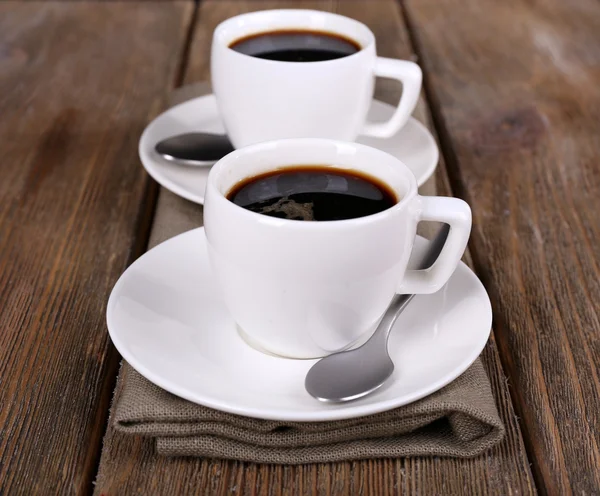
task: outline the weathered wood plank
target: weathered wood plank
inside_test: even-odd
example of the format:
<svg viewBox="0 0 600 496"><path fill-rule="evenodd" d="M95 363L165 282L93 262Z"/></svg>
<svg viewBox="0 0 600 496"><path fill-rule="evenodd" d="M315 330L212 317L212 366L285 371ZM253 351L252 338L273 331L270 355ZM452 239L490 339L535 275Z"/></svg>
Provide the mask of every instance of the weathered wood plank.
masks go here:
<svg viewBox="0 0 600 496"><path fill-rule="evenodd" d="M471 246L478 271L492 296L499 348L508 374L538 484L548 493L597 494L600 490L600 266L600 141L597 136L600 119L600 41L600 3L590 0L495 1L491 0L406 0L407 15L428 75L429 94L437 104L437 119L447 151L452 158L451 169L452 184L474 209L474 229Z"/></svg>
<svg viewBox="0 0 600 496"><path fill-rule="evenodd" d="M149 3L170 2L190 2L192 3L196 0L47 0L56 3L60 2L69 3L81 3L88 2L117 3L115 2L124 3L136 3L145 2ZM35 3L41 0L4 0L6 1L26 3Z"/></svg>
<svg viewBox="0 0 600 496"><path fill-rule="evenodd" d="M105 304L113 283L134 256L139 235L149 228L148 180L138 162L136 148L138 137L149 117L157 111L174 78L192 8L183 4L92 4L0 2L0 147L2 154L0 192L0 494L62 494L90 492L98 461L118 359L105 330Z"/></svg>
<svg viewBox="0 0 600 496"><path fill-rule="evenodd" d="M185 458L173 459L156 457L151 441L122 435L109 428L106 437L95 494L181 494L186 493L209 494L398 494L472 494L481 493L504 494L527 494L535 491L517 424L493 339L483 355L499 408L508 430L506 441L486 456L471 460L432 459L426 458L353 462L292 467L262 466L245 463ZM370 3L369 13L364 8L364 2L347 1L341 2L295 2L291 5L326 10L333 9L366 22L377 36L380 55L408 58L412 52L397 4L388 0ZM208 78L210 42L212 31L218 22L236 13L280 6L285 2L269 1L219 1L204 1L200 10L185 81L191 83ZM161 189L151 244L155 244L185 230L202 225L202 209ZM392 102L397 101L399 90L394 84L378 84L378 98ZM449 194L442 162L437 178L438 193ZM427 109L421 103L416 116L427 122ZM427 184L426 190L435 189L435 183ZM172 219L177 219L178 225L174 225Z"/></svg>

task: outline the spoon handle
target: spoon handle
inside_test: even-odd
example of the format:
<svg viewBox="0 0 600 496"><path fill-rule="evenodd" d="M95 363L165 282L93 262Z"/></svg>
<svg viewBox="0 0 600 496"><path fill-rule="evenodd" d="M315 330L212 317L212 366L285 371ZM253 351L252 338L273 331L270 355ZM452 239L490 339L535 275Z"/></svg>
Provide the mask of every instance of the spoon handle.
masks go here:
<svg viewBox="0 0 600 496"><path fill-rule="evenodd" d="M414 298L415 294L396 294L393 298L382 318L375 332L369 341L378 341L382 338L386 343L390 333L396 320L410 301ZM424 270L432 266L436 261L444 246L450 230L449 224L443 224L435 238L429 242L428 248L417 265L417 269Z"/></svg>

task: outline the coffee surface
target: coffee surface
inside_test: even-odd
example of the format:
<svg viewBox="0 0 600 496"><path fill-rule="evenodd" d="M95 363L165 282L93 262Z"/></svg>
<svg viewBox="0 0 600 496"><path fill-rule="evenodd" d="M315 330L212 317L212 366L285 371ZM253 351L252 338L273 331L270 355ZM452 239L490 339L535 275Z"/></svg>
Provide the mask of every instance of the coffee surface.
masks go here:
<svg viewBox="0 0 600 496"><path fill-rule="evenodd" d="M226 195L229 200L241 207L257 213L273 217L304 221L325 221L344 220L362 217L378 213L391 207L399 201L388 186L376 179L358 172L341 170L326 166L299 166L274 171L249 178L240 182Z"/></svg>
<svg viewBox="0 0 600 496"><path fill-rule="evenodd" d="M336 59L350 55L360 50L360 45L354 41L336 34L316 31L284 30L256 34L239 39L233 42L229 47L238 52L251 56L271 60L291 62L316 62Z"/></svg>

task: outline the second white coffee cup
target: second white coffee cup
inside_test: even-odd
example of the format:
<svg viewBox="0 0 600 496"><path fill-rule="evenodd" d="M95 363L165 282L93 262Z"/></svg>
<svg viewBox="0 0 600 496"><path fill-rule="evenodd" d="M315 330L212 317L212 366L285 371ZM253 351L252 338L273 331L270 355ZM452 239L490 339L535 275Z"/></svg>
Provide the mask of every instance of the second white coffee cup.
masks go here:
<svg viewBox="0 0 600 496"><path fill-rule="evenodd" d="M320 357L344 349L368 335L381 317L395 293L431 293L440 289L452 275L466 247L471 227L470 207L461 199L418 196L415 177L405 165L393 156L364 145L319 139L290 139L257 144L232 152L217 163L209 172L204 213L204 220L211 264L226 304L238 326L251 343L274 354L298 358ZM376 214L347 220L321 221L298 221L271 217L247 210L228 200L227 195L240 182L264 173L298 167L300 165L324 166L331 170L348 170L368 175L386 184L398 200L396 204ZM438 221L451 225L449 237L437 261L429 270L406 270L415 239L417 226L419 221Z"/></svg>
<svg viewBox="0 0 600 496"><path fill-rule="evenodd" d="M418 100L421 87L422 74L418 64L408 61L377 57L375 36L367 26L353 19L332 13L309 10L269 10L245 14L230 18L219 25L214 32L211 57L212 86L218 102L220 113L231 141L238 148L251 144L273 139L312 137L354 141L359 134L381 137L391 137L407 122ZM237 52L229 47L236 41L249 36L284 30L326 32L354 40L361 48L355 53L338 59L315 62L295 62L267 60ZM364 122L373 97L375 77L391 78L402 82L403 92L394 114L389 121L381 123Z"/></svg>

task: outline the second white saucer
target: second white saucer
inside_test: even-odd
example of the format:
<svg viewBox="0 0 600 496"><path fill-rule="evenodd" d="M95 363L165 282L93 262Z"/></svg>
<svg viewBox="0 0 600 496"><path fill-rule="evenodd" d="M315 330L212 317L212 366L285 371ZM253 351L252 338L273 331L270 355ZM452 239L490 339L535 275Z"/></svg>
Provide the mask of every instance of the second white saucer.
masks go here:
<svg viewBox="0 0 600 496"><path fill-rule="evenodd" d="M153 149L158 141L177 134L195 131L199 132L226 133L220 118L215 96L211 94L190 100L173 107L157 117L144 130L139 143L139 155L145 169L157 182L174 193L193 202L203 204L206 181L210 167L183 166L170 163L160 157ZM358 142L384 151L398 158L412 170L420 187L433 173L437 165L439 153L435 140L427 128L412 117L405 126L394 136L384 139L360 136ZM380 101L373 100L368 116L369 121L375 122L388 120L396 108Z"/></svg>
<svg viewBox="0 0 600 496"><path fill-rule="evenodd" d="M115 285L108 302L107 319L109 333L118 351L137 371L159 387L190 401L227 412L258 418L295 421L321 421L351 418L384 411L415 401L441 388L462 374L480 354L489 336L492 318L490 301L483 285L469 268L461 262L445 287L436 294L416 296L398 320L389 339L389 351L396 368L388 383L371 395L349 403L337 404L322 403L311 397L303 387L306 374L315 361L286 359L261 353L243 341L221 297L210 269L204 228L199 228L175 237L150 250L130 266ZM418 238L414 251L418 258L427 244L423 238Z"/></svg>

